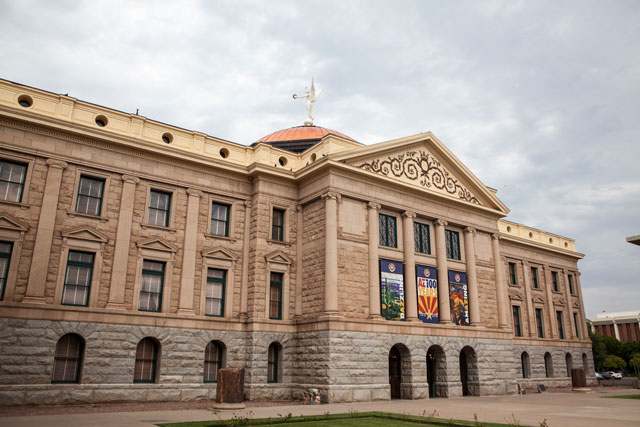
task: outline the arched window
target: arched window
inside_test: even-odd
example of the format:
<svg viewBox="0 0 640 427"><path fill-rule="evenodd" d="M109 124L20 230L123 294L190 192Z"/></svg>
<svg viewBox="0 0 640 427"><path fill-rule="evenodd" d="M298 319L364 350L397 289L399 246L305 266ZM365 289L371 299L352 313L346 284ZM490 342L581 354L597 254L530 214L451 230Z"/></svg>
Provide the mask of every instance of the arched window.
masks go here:
<svg viewBox="0 0 640 427"><path fill-rule="evenodd" d="M280 371L281 367L280 365L282 354L282 349L280 343L274 342L269 346L268 351L268 363L267 382L276 383L280 381L281 374Z"/></svg>
<svg viewBox="0 0 640 427"><path fill-rule="evenodd" d="M63 336L58 340L55 353L52 379L51 383L79 383L82 361L84 350L84 341L79 335L70 333Z"/></svg>
<svg viewBox="0 0 640 427"><path fill-rule="evenodd" d="M224 359L224 347L222 343L218 341L211 341L207 346L205 350L204 369L204 383L217 382L217 378L218 370L224 366L223 357Z"/></svg>
<svg viewBox="0 0 640 427"><path fill-rule="evenodd" d="M522 378L529 378L530 376L530 365L529 356L527 352L522 352L521 357L521 362Z"/></svg>
<svg viewBox="0 0 640 427"><path fill-rule="evenodd" d="M553 367L551 354L547 352L544 356L545 374L547 378L549 378L553 377Z"/></svg>
<svg viewBox="0 0 640 427"><path fill-rule="evenodd" d="M571 370L573 369L573 365L572 356L570 353L567 353L565 358L566 362L567 376L570 377L571 377Z"/></svg>
<svg viewBox="0 0 640 427"><path fill-rule="evenodd" d="M137 347L134 374L134 383L152 383L156 381L156 374L159 349L159 345L155 339L148 337L140 341Z"/></svg>

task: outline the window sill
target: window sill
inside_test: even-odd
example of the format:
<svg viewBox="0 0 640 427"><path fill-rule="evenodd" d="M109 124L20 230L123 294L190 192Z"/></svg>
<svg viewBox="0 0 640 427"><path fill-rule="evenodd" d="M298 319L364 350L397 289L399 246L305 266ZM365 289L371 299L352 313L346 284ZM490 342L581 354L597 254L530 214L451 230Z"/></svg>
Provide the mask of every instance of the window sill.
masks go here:
<svg viewBox="0 0 640 427"><path fill-rule="evenodd" d="M516 284L512 284L510 283L507 285L511 288L519 289L520 287L520 286Z"/></svg>
<svg viewBox="0 0 640 427"><path fill-rule="evenodd" d="M151 229L162 230L174 233L177 231L175 228L170 227L160 226L148 224L140 224L141 228L144 229L150 228Z"/></svg>
<svg viewBox="0 0 640 427"><path fill-rule="evenodd" d="M291 242L276 240L271 239L267 239L267 243L277 244L280 245L287 246L291 246Z"/></svg>
<svg viewBox="0 0 640 427"><path fill-rule="evenodd" d="M94 220L98 220L102 222L107 222L108 218L105 217L100 215L96 216L96 215L87 214L71 211L66 211L67 215L71 217L78 217L90 219Z"/></svg>
<svg viewBox="0 0 640 427"><path fill-rule="evenodd" d="M226 236L212 235L214 234L205 233L204 236L209 239L217 239L224 240L232 242L235 242L237 239Z"/></svg>
<svg viewBox="0 0 640 427"><path fill-rule="evenodd" d="M5 204L22 208L23 209L29 209L31 205L21 202L16 202L5 200L0 200L0 204Z"/></svg>

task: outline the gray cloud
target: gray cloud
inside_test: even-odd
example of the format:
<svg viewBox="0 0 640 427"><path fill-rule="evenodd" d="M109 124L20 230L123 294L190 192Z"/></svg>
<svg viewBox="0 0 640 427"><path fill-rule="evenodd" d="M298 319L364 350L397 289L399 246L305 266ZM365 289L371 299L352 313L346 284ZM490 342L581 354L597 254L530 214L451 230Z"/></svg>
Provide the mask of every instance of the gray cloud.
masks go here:
<svg viewBox="0 0 640 427"><path fill-rule="evenodd" d="M577 239L577 248L588 256L580 263L587 315L607 311L639 309L640 249L625 242L626 235L640 234L640 175L638 171L640 122L640 4L633 1L586 2L462 1L458 2L412 1L309 1L203 1L199 2L117 1L0 1L0 77L129 112L136 111L150 118L247 144L275 130L301 123L305 118L303 102L291 100L291 94L303 91L312 74L325 92L316 109L317 124L342 131L363 142L372 143L431 130L486 184L499 190L498 196L512 209L509 219Z"/></svg>

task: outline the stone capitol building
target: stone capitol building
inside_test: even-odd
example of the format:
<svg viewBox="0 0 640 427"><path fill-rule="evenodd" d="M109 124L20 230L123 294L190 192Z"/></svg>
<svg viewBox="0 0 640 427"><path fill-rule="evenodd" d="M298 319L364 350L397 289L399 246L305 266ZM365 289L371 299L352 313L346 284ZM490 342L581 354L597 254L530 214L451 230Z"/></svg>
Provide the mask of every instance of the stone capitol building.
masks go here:
<svg viewBox="0 0 640 427"><path fill-rule="evenodd" d="M593 381L593 364L577 263L582 257L572 239L505 220L509 209L431 132L365 146L345 134L310 124L277 131L248 146L0 79L0 395L4 404L36 404L203 400L215 397L218 369L244 366L246 400L299 400L306 388L318 388L323 402L419 399L514 393L519 388L570 386L570 368L584 368L589 384Z"/></svg>

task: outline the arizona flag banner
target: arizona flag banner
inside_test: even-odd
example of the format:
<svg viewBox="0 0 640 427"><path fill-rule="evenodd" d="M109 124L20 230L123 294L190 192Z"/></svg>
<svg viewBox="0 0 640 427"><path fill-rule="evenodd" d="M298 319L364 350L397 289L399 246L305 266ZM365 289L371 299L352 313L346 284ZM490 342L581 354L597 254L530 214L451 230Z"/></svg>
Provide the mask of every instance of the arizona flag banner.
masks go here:
<svg viewBox="0 0 640 427"><path fill-rule="evenodd" d="M418 318L424 323L438 323L438 291L437 272L435 268L417 265L416 268L416 272L418 300Z"/></svg>
<svg viewBox="0 0 640 427"><path fill-rule="evenodd" d="M405 316L404 299L404 287L403 264L399 262L380 259L381 306L381 313L384 318L388 320L403 320Z"/></svg>
<svg viewBox="0 0 640 427"><path fill-rule="evenodd" d="M461 272L450 271L448 272L449 280L451 317L454 324L467 326L470 324L467 279L466 274Z"/></svg>

